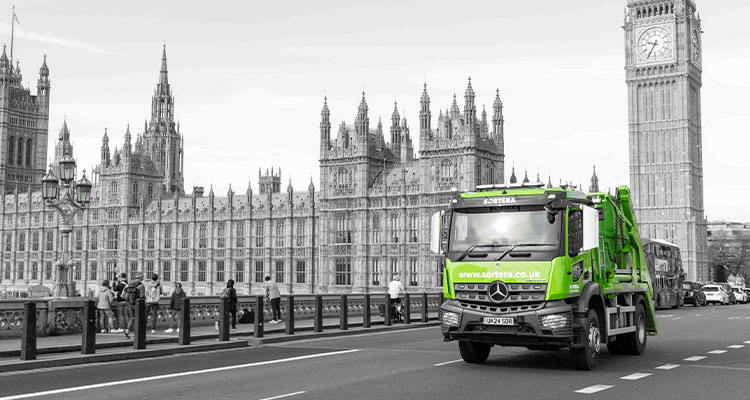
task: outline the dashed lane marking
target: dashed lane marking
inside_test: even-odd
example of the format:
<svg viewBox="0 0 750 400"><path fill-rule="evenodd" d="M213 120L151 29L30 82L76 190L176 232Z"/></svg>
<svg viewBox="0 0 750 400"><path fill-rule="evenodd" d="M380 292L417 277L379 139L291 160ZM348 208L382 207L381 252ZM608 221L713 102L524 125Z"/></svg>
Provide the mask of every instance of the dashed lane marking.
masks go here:
<svg viewBox="0 0 750 400"><path fill-rule="evenodd" d="M457 359L459 360L455 360L441 363L435 364L433 365L436 367L445 365L454 363L461 362L464 360L462 359Z"/></svg>
<svg viewBox="0 0 750 400"><path fill-rule="evenodd" d="M746 341L745 341L742 343L749 344L750 344L750 340Z"/></svg>
<svg viewBox="0 0 750 400"><path fill-rule="evenodd" d="M730 345L726 347L728 348L735 349L743 348L746 346L742 345Z"/></svg>
<svg viewBox="0 0 750 400"><path fill-rule="evenodd" d="M677 317L673 318L673 320L680 320L683 318L681 317Z"/></svg>
<svg viewBox="0 0 750 400"><path fill-rule="evenodd" d="M644 378L649 376L653 374L649 373L634 373L629 375L621 377L620 379L627 380L636 380Z"/></svg>
<svg viewBox="0 0 750 400"><path fill-rule="evenodd" d="M713 350L706 353L710 354L722 354L727 352L727 350Z"/></svg>
<svg viewBox="0 0 750 400"><path fill-rule="evenodd" d="M102 383L71 387L45 391L0 397L0 400L10 400L32 398L95 389L145 382L178 378L182 377L247 368L311 359L330 356L342 355L360 351L359 349L346 350L292 357L245 364L225 366L208 369L190 371L168 374L130 379L118 381L111 381Z"/></svg>
<svg viewBox="0 0 750 400"><path fill-rule="evenodd" d="M672 314L668 314L658 315L657 313L657 318L671 318L675 316Z"/></svg>
<svg viewBox="0 0 750 400"><path fill-rule="evenodd" d="M306 393L306 391L300 391L296 392L282 395L275 396L262 399L260 400L273 400L282 398L289 397L301 394Z"/></svg>
<svg viewBox="0 0 750 400"><path fill-rule="evenodd" d="M673 364L667 364L656 367L655 368L655 369L666 370L670 370L678 367L681 365Z"/></svg>
<svg viewBox="0 0 750 400"><path fill-rule="evenodd" d="M613 387L613 385L595 385L588 387L575 391L577 393L590 394L606 390Z"/></svg>
<svg viewBox="0 0 750 400"><path fill-rule="evenodd" d="M693 315L695 316L700 316L703 314L698 313L696 314Z"/></svg>
<svg viewBox="0 0 750 400"><path fill-rule="evenodd" d="M685 358L684 361L699 361L704 359L708 357L704 356L693 356L691 357Z"/></svg>

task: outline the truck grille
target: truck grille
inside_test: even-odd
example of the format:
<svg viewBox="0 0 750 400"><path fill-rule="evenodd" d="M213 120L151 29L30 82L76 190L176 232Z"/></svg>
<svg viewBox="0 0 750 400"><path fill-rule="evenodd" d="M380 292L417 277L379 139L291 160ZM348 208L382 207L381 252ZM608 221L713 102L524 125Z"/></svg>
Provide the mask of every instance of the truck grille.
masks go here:
<svg viewBox="0 0 750 400"><path fill-rule="evenodd" d="M538 283L522 284L511 283L507 285L509 289L509 296L503 303L494 303L487 295L487 289L490 283L472 284L458 283L454 285L454 291L456 298L463 307L489 312L498 313L511 313L536 310L541 309L543 306L547 288L547 284Z"/></svg>

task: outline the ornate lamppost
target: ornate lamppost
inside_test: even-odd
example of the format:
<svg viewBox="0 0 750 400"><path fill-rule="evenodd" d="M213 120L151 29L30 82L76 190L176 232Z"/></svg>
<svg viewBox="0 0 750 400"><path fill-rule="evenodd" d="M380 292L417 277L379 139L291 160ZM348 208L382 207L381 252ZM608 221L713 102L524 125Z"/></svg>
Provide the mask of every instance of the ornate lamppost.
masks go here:
<svg viewBox="0 0 750 400"><path fill-rule="evenodd" d="M86 178L85 169L82 177L78 182L74 181L75 177L76 161L72 156L66 154L59 160L59 181L53 172L51 164L48 174L42 178L42 197L49 206L58 212L60 219L59 229L62 235L63 243L62 258L56 262L57 275L55 283L54 297L71 297L76 295L75 284L72 274L73 263L69 240L73 227L74 216L85 209L90 202L92 183Z"/></svg>

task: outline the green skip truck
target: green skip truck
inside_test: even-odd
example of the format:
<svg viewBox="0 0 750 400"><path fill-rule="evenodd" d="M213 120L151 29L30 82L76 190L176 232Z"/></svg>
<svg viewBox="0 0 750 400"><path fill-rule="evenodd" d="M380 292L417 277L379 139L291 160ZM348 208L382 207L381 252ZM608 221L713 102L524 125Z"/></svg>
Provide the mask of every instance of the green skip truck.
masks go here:
<svg viewBox="0 0 750 400"><path fill-rule="evenodd" d="M526 347L533 350L557 350L569 347L573 363L578 369L591 370L598 365L602 344L606 344L610 353L640 355L645 351L647 336L658 333L653 304L653 289L627 186L620 186L614 196L608 193L584 193L571 187L547 188L540 184L478 186L475 192L455 193L448 208L432 216L430 250L445 256L443 283L445 300L440 309L441 331L446 341L457 340L463 361L470 363L485 363L493 345Z"/></svg>

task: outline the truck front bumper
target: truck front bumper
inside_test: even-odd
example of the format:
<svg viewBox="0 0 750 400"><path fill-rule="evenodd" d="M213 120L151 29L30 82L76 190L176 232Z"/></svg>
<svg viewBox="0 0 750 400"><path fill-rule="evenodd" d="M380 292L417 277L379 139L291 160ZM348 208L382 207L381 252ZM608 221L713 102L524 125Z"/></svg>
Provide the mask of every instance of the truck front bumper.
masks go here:
<svg viewBox="0 0 750 400"><path fill-rule="evenodd" d="M519 311L510 313L498 314L462 306L460 302L450 299L443 303L440 309L441 331L446 340L465 340L509 346L569 346L573 340L573 317L571 307L562 300L546 302L542 308L532 311ZM491 325L484 323L484 317L509 317L514 319L514 325L510 326ZM556 324L551 325L545 321L549 318L555 320ZM457 319L454 315L445 315L449 313L459 314Z"/></svg>

